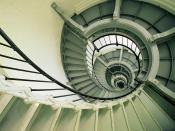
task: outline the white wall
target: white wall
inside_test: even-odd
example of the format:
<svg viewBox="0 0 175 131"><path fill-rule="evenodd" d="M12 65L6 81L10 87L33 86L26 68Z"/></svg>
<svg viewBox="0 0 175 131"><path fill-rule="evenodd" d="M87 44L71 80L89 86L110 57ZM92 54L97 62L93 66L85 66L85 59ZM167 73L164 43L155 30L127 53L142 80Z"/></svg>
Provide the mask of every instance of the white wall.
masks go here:
<svg viewBox="0 0 175 131"><path fill-rule="evenodd" d="M53 2L50 0L0 0L0 26L16 44L25 54L44 70L49 74L58 80L64 83L67 81L63 70L61 61L60 52L60 38L63 25L63 21L53 10L49 5ZM11 63L14 63L16 67L27 67L23 64L17 64L11 61L7 61L6 59L0 58L0 63L4 65L9 65L7 66L14 65ZM9 55L14 55L11 51L1 46L0 47L0 52ZM7 72L9 76L16 76L20 78L21 73L18 74L8 70ZM30 79L34 79L31 74ZM2 39L0 39L1 41L2 43Z"/></svg>

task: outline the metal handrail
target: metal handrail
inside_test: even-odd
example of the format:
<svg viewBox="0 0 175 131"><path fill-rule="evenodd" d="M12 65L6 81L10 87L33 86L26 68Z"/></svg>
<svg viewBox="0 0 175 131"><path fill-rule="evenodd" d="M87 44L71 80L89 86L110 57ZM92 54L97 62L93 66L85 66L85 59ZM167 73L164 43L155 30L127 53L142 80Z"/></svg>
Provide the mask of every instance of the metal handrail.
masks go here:
<svg viewBox="0 0 175 131"><path fill-rule="evenodd" d="M41 74L47 78L52 82L62 87L63 88L68 90L78 95L85 97L94 99L99 100L111 100L120 98L129 94L137 88L135 88L130 92L126 94L120 96L114 97L110 97L106 98L100 97L91 96L86 94L84 94L74 89L69 87L62 83L58 81L54 78L48 74L37 65L29 58L19 49L16 45L7 35L0 27L0 34L4 39L10 46L6 45L3 45L9 47L13 49L15 51L29 64L34 68ZM7 80L11 78L6 77L6 81ZM141 83L138 83L138 87L137 85L138 88ZM62 97L67 96L69 95L62 95L64 96ZM68 96L72 95L74 94L71 94ZM62 96L57 96L60 97Z"/></svg>

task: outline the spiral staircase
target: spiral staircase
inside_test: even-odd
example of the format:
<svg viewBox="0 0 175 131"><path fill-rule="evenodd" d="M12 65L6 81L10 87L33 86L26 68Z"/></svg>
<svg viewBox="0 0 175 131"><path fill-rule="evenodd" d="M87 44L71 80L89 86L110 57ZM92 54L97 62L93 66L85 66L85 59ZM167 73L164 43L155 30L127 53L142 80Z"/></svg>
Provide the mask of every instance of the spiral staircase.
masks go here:
<svg viewBox="0 0 175 131"><path fill-rule="evenodd" d="M175 47L175 0L113 0L84 0L78 2L74 11L70 16L58 2L52 2L48 8L52 9L54 15L56 15L64 21L61 37L60 48L62 65L68 82L64 83L45 71L27 56L10 37L5 30L0 29L0 46L1 50L0 57L0 68L2 69L0 77L0 131L102 131L175 131L175 74L174 61L175 55L174 51ZM16 82L23 82L23 86L19 86ZM11 71L16 73L8 72Z"/></svg>

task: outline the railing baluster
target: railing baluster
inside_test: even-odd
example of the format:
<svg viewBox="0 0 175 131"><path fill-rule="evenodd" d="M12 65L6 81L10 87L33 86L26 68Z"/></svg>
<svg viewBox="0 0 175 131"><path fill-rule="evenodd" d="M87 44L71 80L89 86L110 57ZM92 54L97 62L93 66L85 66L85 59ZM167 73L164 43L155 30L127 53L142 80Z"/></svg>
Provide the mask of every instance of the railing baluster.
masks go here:
<svg viewBox="0 0 175 131"><path fill-rule="evenodd" d="M76 102L82 100L81 98L79 99L73 100L73 102Z"/></svg>
<svg viewBox="0 0 175 131"><path fill-rule="evenodd" d="M61 89L31 89L31 91L48 91L61 90L67 90L63 88Z"/></svg>
<svg viewBox="0 0 175 131"><path fill-rule="evenodd" d="M13 70L25 72L38 74L42 74L39 72L33 71L21 69L20 68L16 68L7 66L0 65L0 68L3 68Z"/></svg>
<svg viewBox="0 0 175 131"><path fill-rule="evenodd" d="M0 57L4 57L5 58L14 60L22 62L26 62L27 61L23 60L9 56L1 54L0 53Z"/></svg>
<svg viewBox="0 0 175 131"><path fill-rule="evenodd" d="M9 48L13 48L11 46L1 43L0 44L1 45Z"/></svg>
<svg viewBox="0 0 175 131"><path fill-rule="evenodd" d="M66 95L54 96L54 98L57 98L70 96L76 95L78 94L70 94Z"/></svg>
<svg viewBox="0 0 175 131"><path fill-rule="evenodd" d="M15 78L5 77L5 80L9 80L18 81L24 81L37 82L44 82L49 83L53 83L55 82L51 81L37 80L27 79Z"/></svg>

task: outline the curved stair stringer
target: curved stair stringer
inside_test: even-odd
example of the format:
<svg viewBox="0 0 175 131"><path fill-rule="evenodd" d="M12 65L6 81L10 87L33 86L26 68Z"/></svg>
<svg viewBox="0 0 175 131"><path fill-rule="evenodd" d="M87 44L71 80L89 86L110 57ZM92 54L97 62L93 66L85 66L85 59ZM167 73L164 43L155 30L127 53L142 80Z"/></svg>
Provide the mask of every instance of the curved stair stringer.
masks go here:
<svg viewBox="0 0 175 131"><path fill-rule="evenodd" d="M91 78L87 68L86 59L86 49L87 41L83 39L79 36L67 26L65 25L62 36L62 59L63 66L66 73L65 73L67 77L69 82L67 83L70 85L75 89L83 93L93 96L99 96L103 97L104 91L101 87L96 81ZM86 97L86 100L91 101L94 99L87 99Z"/></svg>

